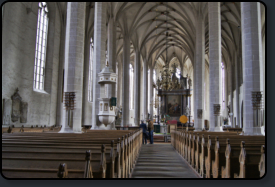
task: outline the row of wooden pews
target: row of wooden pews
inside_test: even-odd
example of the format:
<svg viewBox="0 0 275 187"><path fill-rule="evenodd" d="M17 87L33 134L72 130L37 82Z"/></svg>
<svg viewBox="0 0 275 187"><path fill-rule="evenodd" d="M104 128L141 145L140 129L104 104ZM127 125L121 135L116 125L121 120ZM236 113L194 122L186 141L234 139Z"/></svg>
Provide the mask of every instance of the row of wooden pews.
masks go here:
<svg viewBox="0 0 275 187"><path fill-rule="evenodd" d="M6 127L2 127L2 134L5 133L10 133L27 132L57 132L61 130L61 126L57 127L53 126L48 127L46 126L41 126L39 127L38 125L34 126L33 125L29 127L24 127L23 125L20 127L16 127L12 126Z"/></svg>
<svg viewBox="0 0 275 187"><path fill-rule="evenodd" d="M10 178L69 178L128 178L130 177L140 150L142 139L142 131L138 130L134 131L120 130L88 130L87 133L78 134L76 133L56 133L52 132L44 133L27 132L21 133L6 133L2 134L2 172L5 177Z"/></svg>
<svg viewBox="0 0 275 187"><path fill-rule="evenodd" d="M265 136L249 136L241 135L234 131L222 132L196 131L175 131L171 133L171 142L174 147L201 176L205 178L259 178L263 176L265 172Z"/></svg>

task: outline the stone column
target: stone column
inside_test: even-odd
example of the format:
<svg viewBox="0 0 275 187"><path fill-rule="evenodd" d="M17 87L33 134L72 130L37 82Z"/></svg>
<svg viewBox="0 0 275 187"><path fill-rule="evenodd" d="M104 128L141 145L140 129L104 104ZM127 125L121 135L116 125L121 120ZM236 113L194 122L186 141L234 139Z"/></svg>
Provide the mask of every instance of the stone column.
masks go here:
<svg viewBox="0 0 275 187"><path fill-rule="evenodd" d="M134 78L135 83L134 88L134 109L135 115L134 124L137 126L139 126L140 122L140 62L140 54L138 49L136 49L135 60Z"/></svg>
<svg viewBox="0 0 275 187"><path fill-rule="evenodd" d="M224 99L225 97L224 103L225 107L224 108L224 114L223 114L225 118L228 118L228 111L227 107L228 103L228 81L227 81L228 79L227 66L224 66Z"/></svg>
<svg viewBox="0 0 275 187"><path fill-rule="evenodd" d="M230 85L229 83L230 97L230 112L232 115L229 115L230 121L231 126L234 127L235 127L233 119L233 111L234 111L233 108L233 70L232 61L231 64L228 66L230 67L229 72L229 77Z"/></svg>
<svg viewBox="0 0 275 187"><path fill-rule="evenodd" d="M221 105L220 101L221 93L220 81L221 67L221 21L220 2L210 2L208 3L209 15L209 70L210 93L209 104L210 102L209 109L210 109L209 118L210 124L209 131L222 131L222 128L220 126L220 121L219 123L220 118L219 115L214 115L214 105L218 105L217 104Z"/></svg>
<svg viewBox="0 0 275 187"><path fill-rule="evenodd" d="M82 103L83 78L84 53L84 46L85 24L85 14L86 2L79 3L81 2L68 2L67 9L67 18L66 31L65 44L66 42L65 49L65 61L64 70L65 68L64 75L65 73L64 80L64 92L75 92L75 109L71 112L72 117L71 120L72 128L68 126L68 113L64 107L63 111L62 126L61 133L72 132L81 133Z"/></svg>
<svg viewBox="0 0 275 187"><path fill-rule="evenodd" d="M129 85L129 72L130 54L130 37L124 34L123 43L123 63L122 88L122 126L127 126L129 123L130 112L129 97L130 92Z"/></svg>
<svg viewBox="0 0 275 187"><path fill-rule="evenodd" d="M143 64L143 86L144 84L143 91L143 114L144 120L147 120L148 116L148 66L147 61L148 60L144 59Z"/></svg>
<svg viewBox="0 0 275 187"><path fill-rule="evenodd" d="M113 17L112 15L109 19L108 26L108 41L107 45L108 57L108 61L109 65L112 69L115 74L116 72L116 31L115 22ZM116 84L109 84L108 87L108 96L109 98L117 96L116 95ZM111 125L112 130L116 130L115 125L115 120ZM115 81L118 82L118 79Z"/></svg>
<svg viewBox="0 0 275 187"><path fill-rule="evenodd" d="M109 17L108 28L108 41L107 45L108 57L109 66L113 69L114 73L116 73L116 31L115 22L113 17L111 17L110 19ZM109 84L108 93L108 97L115 97L115 91L116 85L114 84L110 85Z"/></svg>
<svg viewBox="0 0 275 187"><path fill-rule="evenodd" d="M84 72L83 81L83 106L82 121L83 125L91 125L92 123L91 113L92 111L92 101L89 101L88 98L88 91L89 81L93 82L91 81L93 80L89 80L90 69L90 59L91 51L90 47L91 43L91 38L90 38L86 36L85 39L85 44L84 63L83 74ZM91 65L92 67L92 64Z"/></svg>
<svg viewBox="0 0 275 187"><path fill-rule="evenodd" d="M196 25L196 52L195 57L196 55L195 62L195 80L194 84L195 90L194 95L195 93L195 107L194 126L196 131L200 131L203 129L204 125L204 112L205 114L204 107L204 81L205 75L204 77L205 71L205 56L204 58L205 52L205 29L204 22L203 18L201 14L197 14Z"/></svg>
<svg viewBox="0 0 275 187"><path fill-rule="evenodd" d="M117 76L118 74L118 80L117 85L118 83L117 92L117 103L118 107L122 106L121 98L122 94L121 92L122 90L121 86L122 88L122 63L119 59L118 61L118 71Z"/></svg>
<svg viewBox="0 0 275 187"><path fill-rule="evenodd" d="M235 113L236 118L236 122L235 127L237 126L240 127L240 111L239 96L239 89L240 91L239 84L239 77L238 66L239 68L238 63L239 63L238 60L237 54L235 54L235 60L234 58L235 64L235 73L234 77L235 75L236 93L236 106L235 104L236 110L236 115Z"/></svg>
<svg viewBox="0 0 275 187"><path fill-rule="evenodd" d="M264 91L261 88L260 76L261 68L260 64L262 63L262 52L261 29L261 24L260 3L254 2L241 2L241 12L242 34L242 55L243 61L242 59L243 65L243 95L244 93L243 102L243 128L244 134L251 135L261 135L261 128L253 125L253 116L252 95L252 91Z"/></svg>
<svg viewBox="0 0 275 187"><path fill-rule="evenodd" d="M153 67L150 67L150 75L149 79L150 79L149 89L149 93L150 107L150 120L153 120L153 106L154 108L153 104L154 100L153 99L153 88L154 90L153 85Z"/></svg>
<svg viewBox="0 0 275 187"><path fill-rule="evenodd" d="M100 98L100 96L105 97L105 88L99 84L98 83L98 74L105 66L105 62L106 56L105 57L106 28L106 8L107 4L103 2L97 2L95 3L95 7L94 38L94 45L93 68L93 95L92 118L92 128L90 129L98 129L100 124L98 117L99 109L99 102L98 98Z"/></svg>

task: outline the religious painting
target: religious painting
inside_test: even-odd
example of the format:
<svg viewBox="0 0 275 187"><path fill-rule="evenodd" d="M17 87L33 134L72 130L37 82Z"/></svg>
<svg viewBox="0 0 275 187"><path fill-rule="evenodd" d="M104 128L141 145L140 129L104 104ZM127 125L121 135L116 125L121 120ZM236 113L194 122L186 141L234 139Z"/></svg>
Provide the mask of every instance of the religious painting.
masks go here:
<svg viewBox="0 0 275 187"><path fill-rule="evenodd" d="M168 115L173 116L181 116L181 96L179 95L176 95L172 96L167 96L167 111Z"/></svg>

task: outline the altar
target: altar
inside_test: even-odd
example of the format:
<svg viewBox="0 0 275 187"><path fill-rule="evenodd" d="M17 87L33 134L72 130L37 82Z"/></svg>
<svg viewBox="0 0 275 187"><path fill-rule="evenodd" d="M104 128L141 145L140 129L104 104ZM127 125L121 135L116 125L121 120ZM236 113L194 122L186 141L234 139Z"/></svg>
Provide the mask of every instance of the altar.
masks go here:
<svg viewBox="0 0 275 187"><path fill-rule="evenodd" d="M168 71L168 65L164 66L164 70L161 72L161 76L157 81L157 96L159 96L161 100L160 104L160 108L159 111L162 116L167 115L168 115L172 118L169 120L175 120L179 121L180 116L184 115L188 116L190 115L191 107L191 101L190 97L192 93L192 89L190 89L190 88L192 84L190 77L188 77L188 75L185 77L182 76L181 73L177 76L176 75L176 68L175 64L173 65L172 66L173 70ZM188 82L188 87L187 85Z"/></svg>

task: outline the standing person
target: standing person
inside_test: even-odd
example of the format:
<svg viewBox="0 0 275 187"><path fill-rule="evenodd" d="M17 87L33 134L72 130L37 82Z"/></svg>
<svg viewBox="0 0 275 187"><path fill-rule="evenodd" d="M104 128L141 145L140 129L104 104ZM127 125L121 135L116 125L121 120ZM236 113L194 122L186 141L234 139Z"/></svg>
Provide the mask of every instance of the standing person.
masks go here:
<svg viewBox="0 0 275 187"><path fill-rule="evenodd" d="M146 125L142 119L141 121L140 128L144 129L143 130L143 134L142 143L146 145L147 143L147 129Z"/></svg>
<svg viewBox="0 0 275 187"><path fill-rule="evenodd" d="M153 144L153 136L154 126L152 121L150 120L147 121L149 122L148 125L149 136L150 144Z"/></svg>

